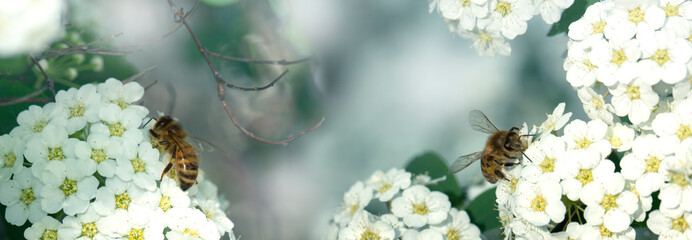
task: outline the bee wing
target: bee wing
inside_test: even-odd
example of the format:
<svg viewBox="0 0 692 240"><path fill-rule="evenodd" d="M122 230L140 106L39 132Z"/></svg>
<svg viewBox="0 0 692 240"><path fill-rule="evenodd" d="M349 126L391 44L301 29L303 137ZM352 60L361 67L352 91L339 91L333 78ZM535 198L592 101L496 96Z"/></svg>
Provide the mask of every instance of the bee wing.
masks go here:
<svg viewBox="0 0 692 240"><path fill-rule="evenodd" d="M473 129L479 131L491 134L496 132L499 131L490 121L485 114L478 110L472 110L469 115L469 123Z"/></svg>
<svg viewBox="0 0 692 240"><path fill-rule="evenodd" d="M453 174L458 172L464 169L470 165L474 162L482 157L482 152L477 152L462 156L458 158L450 165L448 174Z"/></svg>
<svg viewBox="0 0 692 240"><path fill-rule="evenodd" d="M210 142L199 137L193 136L191 135L186 139L188 143L189 143L199 151L202 152L211 152L215 151L216 148L213 143Z"/></svg>

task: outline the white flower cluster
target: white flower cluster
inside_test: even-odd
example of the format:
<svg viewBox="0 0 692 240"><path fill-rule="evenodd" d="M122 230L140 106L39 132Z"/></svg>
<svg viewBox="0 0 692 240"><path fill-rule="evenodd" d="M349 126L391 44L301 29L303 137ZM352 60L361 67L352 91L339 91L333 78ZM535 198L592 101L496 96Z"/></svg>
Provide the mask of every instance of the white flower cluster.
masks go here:
<svg viewBox="0 0 692 240"><path fill-rule="evenodd" d="M19 125L8 134L0 136L0 203L6 206L5 218L11 224L21 226L28 220L32 225L24 232L25 239L165 239L218 239L227 233L234 239L233 224L223 212L227 205L224 199L218 196L216 186L200 174L197 184L185 192L180 189L175 181L167 176L159 183L164 164L160 159L160 152L149 143L148 127L141 127L148 112L146 108L133 104L144 95L144 88L135 82L124 84L112 78L98 85L88 84L78 89L60 90L56 96L56 102L40 107L35 105L20 113L17 118Z"/></svg>
<svg viewBox="0 0 692 240"><path fill-rule="evenodd" d="M450 31L455 32L463 38L474 40L473 46L480 55L492 56L496 54L505 55L511 55L511 46L507 41L525 33L527 29L527 21L539 14L546 23L551 24L559 21L563 10L571 6L575 0L429 0L430 10L439 12L448 24Z"/></svg>
<svg viewBox="0 0 692 240"><path fill-rule="evenodd" d="M58 37L62 30L63 25L62 20L63 10L68 6L64 0L20 0L3 2L3 6L0 9L0 23L0 57L10 57L14 55L39 51L44 48Z"/></svg>
<svg viewBox="0 0 692 240"><path fill-rule="evenodd" d="M428 175L411 176L412 174L402 169L393 169L386 172L377 171L365 182L359 181L355 184L345 193L343 202L338 212L331 221L331 226L326 238L332 240L349 240L372 239L389 240L393 239L412 240L437 240L480 239L480 230L470 220L468 215L465 211L452 208L448 197L441 192L429 190L426 185L436 183L439 179L432 180ZM372 204L386 206L386 213L374 215L365 208Z"/></svg>

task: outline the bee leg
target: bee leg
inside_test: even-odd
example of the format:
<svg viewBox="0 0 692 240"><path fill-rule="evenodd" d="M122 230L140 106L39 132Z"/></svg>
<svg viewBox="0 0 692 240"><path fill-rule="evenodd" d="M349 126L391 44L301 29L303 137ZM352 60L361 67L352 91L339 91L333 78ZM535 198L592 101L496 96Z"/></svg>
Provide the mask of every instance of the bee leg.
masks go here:
<svg viewBox="0 0 692 240"><path fill-rule="evenodd" d="M502 164L506 167L510 167L515 165L519 163L518 162L514 162L506 161L508 162L505 162Z"/></svg>
<svg viewBox="0 0 692 240"><path fill-rule="evenodd" d="M173 165L172 163L168 163L164 170L163 171L161 175L160 181L162 181L164 175L170 170Z"/></svg>

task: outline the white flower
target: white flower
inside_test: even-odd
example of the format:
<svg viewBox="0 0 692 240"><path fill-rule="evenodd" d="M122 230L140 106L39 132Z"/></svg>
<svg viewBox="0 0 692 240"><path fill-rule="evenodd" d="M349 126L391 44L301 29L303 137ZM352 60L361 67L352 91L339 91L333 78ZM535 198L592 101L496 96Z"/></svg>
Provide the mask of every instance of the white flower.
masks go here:
<svg viewBox="0 0 692 240"><path fill-rule="evenodd" d="M3 134L5 135L0 136L0 183L7 181L12 175L20 172L23 168L24 158L23 154L25 149L25 145L24 141L19 138L7 134Z"/></svg>
<svg viewBox="0 0 692 240"><path fill-rule="evenodd" d="M95 211L101 215L112 215L119 211L128 210L131 205L136 203L141 205L154 204L159 204L154 200L156 195L141 188L129 182L125 182L116 177L106 179L105 187L99 188L96 194L96 201L93 203Z"/></svg>
<svg viewBox="0 0 692 240"><path fill-rule="evenodd" d="M554 131L557 131L563 127L569 120L572 114L572 112L564 113L565 103L560 103L554 110L552 114L547 114L547 120L541 124L538 131L541 132L540 138Z"/></svg>
<svg viewBox="0 0 692 240"><path fill-rule="evenodd" d="M94 176L87 174L82 165L78 160L68 159L63 161L51 161L45 168L54 170L49 173L50 178L43 177L45 179L56 179L49 181L44 181L45 185L41 191L42 205L43 210L49 213L54 213L62 209L68 215L74 215L86 211L90 201L96 196L96 192L99 182Z"/></svg>
<svg viewBox="0 0 692 240"><path fill-rule="evenodd" d="M23 225L28 218L31 223L37 223L46 216L46 212L41 208L41 200L39 194L43 186L40 180L33 177L31 174L30 170L25 168L19 173L14 175L13 179L9 181L0 184L0 203L6 206L5 218L7 222L17 226Z"/></svg>
<svg viewBox="0 0 692 240"><path fill-rule="evenodd" d="M596 41L592 51L592 63L598 67L596 72L598 81L609 87L619 82L625 84L630 83L633 79L639 75L639 69L641 65L638 61L642 55L639 43L637 40L628 40L623 42L613 41Z"/></svg>
<svg viewBox="0 0 692 240"><path fill-rule="evenodd" d="M48 124L62 127L67 124L67 113L65 112L63 107L55 103L48 103L42 107L34 105L30 106L28 110L23 110L17 117L17 122L19 126L13 129L9 134L15 137L19 137L26 141L41 135L39 135Z"/></svg>
<svg viewBox="0 0 692 240"><path fill-rule="evenodd" d="M677 145L682 141L691 137L692 137L692 99L686 99L677 104L672 112L657 114L652 123L652 127L654 132L661 137L663 141L673 146Z"/></svg>
<svg viewBox="0 0 692 240"><path fill-rule="evenodd" d="M119 239L155 239L164 240L164 222L168 221L175 221L169 215L167 219L158 214L148 207L143 205L134 204L126 211L120 211L111 216L108 216L105 221L109 224L115 224L110 230L108 234L119 237ZM175 216L177 221L185 221L186 219ZM199 214L198 211L187 208L184 209L189 210ZM220 239L217 234L214 239ZM177 223L183 225L190 223ZM208 228L212 227L214 225L210 225Z"/></svg>
<svg viewBox="0 0 692 240"><path fill-rule="evenodd" d="M471 223L468 215L465 211L461 210L461 211L451 207L447 220L438 225L431 225L430 228L437 231L443 235L444 235L446 240L459 239L480 239L480 235L481 233L478 227Z"/></svg>
<svg viewBox="0 0 692 240"><path fill-rule="evenodd" d="M636 180L636 188L641 195L647 196L654 192L658 191L663 184L665 175L664 168L660 168L662 162L666 157L665 148L656 136L651 134L647 134L639 136L635 139L632 148L632 153L624 156L620 163L622 175L629 180Z"/></svg>
<svg viewBox="0 0 692 240"><path fill-rule="evenodd" d="M143 139L143 135L139 127L142 123L143 118L148 114L148 110L140 106L133 105L123 110L115 104L106 104L99 109L99 116L104 123L99 122L91 126L91 132L103 134L121 139L120 142L126 139L134 143L140 143Z"/></svg>
<svg viewBox="0 0 692 240"><path fill-rule="evenodd" d="M568 44L567 57L563 66L566 71L566 79L574 88L583 87L591 87L596 82L597 76L597 69L592 60L596 58L595 54L592 50L594 45L603 40L596 37L590 37L583 41L575 42L569 42Z"/></svg>
<svg viewBox="0 0 692 240"><path fill-rule="evenodd" d="M614 162L608 160L604 160L600 154L594 151L578 150L580 151L572 151L566 154L566 159L559 167L560 175L564 180L561 182L564 193L570 200L575 201L579 199L583 188L590 184L595 184L594 181L607 173L612 173L615 168Z"/></svg>
<svg viewBox="0 0 692 240"><path fill-rule="evenodd" d="M369 187L375 189L375 195L380 201L385 202L390 201L394 195L404 189L408 188L411 184L411 173L404 171L406 170L393 168L385 173L379 170L374 173L366 182Z"/></svg>
<svg viewBox="0 0 692 240"><path fill-rule="evenodd" d="M640 194L636 187L636 186L635 182L629 180L624 184L626 184L626 188L625 189L630 191L632 192L638 197L639 201L639 205L637 209L633 215L635 221L640 222L644 221L646 217L646 213L652 209L653 199L652 195L646 196Z"/></svg>
<svg viewBox="0 0 692 240"><path fill-rule="evenodd" d="M645 122L649 119L651 112L658 103L659 97L653 90L651 86L644 83L639 79L635 79L631 84L620 84L615 88L609 90L613 96L611 102L615 110L615 114L622 117L628 116L630 121L635 125Z"/></svg>
<svg viewBox="0 0 692 240"><path fill-rule="evenodd" d="M613 108L610 104L605 104L605 102L602 95L597 94L591 87L585 87L578 90L577 93L579 98L583 104L583 108L587 115L591 119L600 119L609 125L613 125L613 114L608 110Z"/></svg>
<svg viewBox="0 0 692 240"><path fill-rule="evenodd" d="M676 37L672 31L657 31L652 34L643 34L637 38L640 42L642 54L642 59L639 63L639 68L641 68L642 77L642 81L650 86L662 81L669 84L674 84L683 80L687 74L687 69L686 65L692 55L692 48L688 41Z"/></svg>
<svg viewBox="0 0 692 240"><path fill-rule="evenodd" d="M98 113L98 109L101 104L101 96L96 91L96 86L92 84L87 84L82 86L79 90L72 88L68 89L67 91L63 90L58 91L55 97L57 103L65 107L66 112L69 113L66 128L68 134L72 134L79 130L83 129L86 125L87 122L93 123L99 120Z"/></svg>
<svg viewBox="0 0 692 240"><path fill-rule="evenodd" d="M392 240L395 238L395 233L392 227L366 211L360 210L355 214L353 218L348 224L348 225L339 232L339 240L352 240L369 239Z"/></svg>
<svg viewBox="0 0 692 240"><path fill-rule="evenodd" d="M625 184L624 177L618 173L611 173L606 176L602 176L592 184L585 186L581 194L581 199L587 206L584 212L584 216L588 223L594 225L603 224L610 232L621 232L626 231L633 219L631 215L638 209L638 199L636 195L628 190L624 190Z"/></svg>
<svg viewBox="0 0 692 240"><path fill-rule="evenodd" d="M623 152L628 150L631 148L634 141L634 134L635 136L634 130L630 127L623 125L620 123L615 123L615 125L610 124L606 137L609 141L611 145L616 151Z"/></svg>
<svg viewBox="0 0 692 240"><path fill-rule="evenodd" d="M94 239L102 240L103 239L107 239L106 233L103 231L109 227L104 218L97 214L93 208L93 205L90 205L86 212L83 213L76 216L67 216L62 220L62 224L58 230L59 239L77 239L81 240Z"/></svg>
<svg viewBox="0 0 692 240"><path fill-rule="evenodd" d="M551 220L555 223L561 222L564 218L566 210L565 205L561 202L562 190L559 182L554 179L546 178L545 177L535 183L531 183L527 181L522 181L517 184L517 192L518 194L516 202L517 213L532 224L538 226L543 226L549 224Z"/></svg>
<svg viewBox="0 0 692 240"><path fill-rule="evenodd" d="M677 210L679 211L662 211L656 210L650 213L650 217L647 221L647 225L655 234L659 235L659 239L692 239L692 214L688 212Z"/></svg>
<svg viewBox="0 0 692 240"><path fill-rule="evenodd" d="M176 239L219 239L220 237L218 231L214 228L215 224L209 224L204 214L198 210L189 208L172 208L170 211L166 212L166 225L172 230L166 234L166 238L171 240Z"/></svg>
<svg viewBox="0 0 692 240"><path fill-rule="evenodd" d="M614 232L606 228L604 224L599 224L595 225L587 223L583 225L579 229L581 232L581 239L597 239L628 240L635 239L636 233L633 228L628 226L626 229L620 232Z"/></svg>
<svg viewBox="0 0 692 240"><path fill-rule="evenodd" d="M190 206L190 199L187 192L182 191L175 181L169 177L165 176L160 185L160 190L157 191L156 194L157 195L155 199L159 199L158 202L158 208L165 212L172 208L177 207L182 208Z"/></svg>
<svg viewBox="0 0 692 240"><path fill-rule="evenodd" d="M385 213L387 214L382 214L379 218L381 221L391 226L395 231L395 235L396 237L400 237L408 229L405 224L401 221L401 219L397 217L390 213Z"/></svg>
<svg viewBox="0 0 692 240"><path fill-rule="evenodd" d="M654 3L657 1L645 0L616 0L614 6L611 10L607 19L607 23L604 29L604 33L607 38L611 40L622 41L630 39L637 33L656 30L662 27L665 20L665 13Z"/></svg>
<svg viewBox="0 0 692 240"><path fill-rule="evenodd" d="M98 93L104 96L105 100L111 103L115 104L123 110L129 107L133 103L139 100L143 96L144 92L144 88L136 82L133 81L122 85L122 82L114 78L108 78L105 82L98 85Z"/></svg>
<svg viewBox="0 0 692 240"><path fill-rule="evenodd" d="M672 89L673 97L676 100L682 100L688 98L692 92L692 78L688 78L675 84ZM688 72L692 72L691 67L692 69L692 62L688 62L687 66L687 70ZM692 36L692 32L688 35Z"/></svg>
<svg viewBox="0 0 692 240"><path fill-rule="evenodd" d="M131 181L138 186L149 191L153 191L156 187L156 179L158 179L163 171L163 163L159 159L159 151L153 148L149 142L142 142L136 148L133 144L125 143L124 151L120 157L116 159L117 164L116 175L121 179L125 181Z"/></svg>
<svg viewBox="0 0 692 240"><path fill-rule="evenodd" d="M497 204L501 207L505 207L510 209L514 209L514 205L516 196L516 188L519 181L528 181L524 178L520 178L520 176L522 169L518 167L513 168L505 170L505 175L510 181L498 181L496 189L496 200Z"/></svg>
<svg viewBox="0 0 692 240"><path fill-rule="evenodd" d="M478 28L470 32L464 31L459 32L459 35L463 38L473 40L473 48L477 51L479 55L492 57L496 54L507 56L511 54L511 46L506 40L500 33L499 28L499 24L492 25L486 26L482 29Z"/></svg>
<svg viewBox="0 0 692 240"><path fill-rule="evenodd" d="M613 6L613 1L600 1L602 2L597 2L589 6L586 10L583 16L578 20L569 25L569 29L568 34L569 38L573 40L583 40L593 36L597 38L602 38L604 29L607 23L606 18L608 16L608 12Z"/></svg>
<svg viewBox="0 0 692 240"><path fill-rule="evenodd" d="M546 226L536 226L523 219L519 218L515 218L510 222L509 227L515 235L516 239L528 240L537 239L550 239L550 232ZM509 236L508 234L504 236Z"/></svg>
<svg viewBox="0 0 692 240"><path fill-rule="evenodd" d="M534 4L541 15L543 21L549 24L552 24L560 20L561 15L563 10L569 7L573 4L574 0L534 0Z"/></svg>
<svg viewBox="0 0 692 240"><path fill-rule="evenodd" d="M359 181L350 187L349 191L345 193L343 202L338 214L333 218L339 225L344 226L349 223L356 212L366 207L369 203L373 197L373 189L367 186L360 181Z"/></svg>
<svg viewBox="0 0 692 240"><path fill-rule="evenodd" d="M466 1L452 0L440 0L439 5L440 12L443 17L447 19L455 20L459 20L459 26L465 30L469 31L473 30L476 25L476 21L477 19L486 17L488 14L488 9L487 2L482 0L470 0Z"/></svg>
<svg viewBox="0 0 692 240"><path fill-rule="evenodd" d="M44 171L52 171L52 169L46 169L46 165L50 162L59 162L68 159L73 159L77 157L74 154L74 147L78 141L77 139L69 139L66 130L62 127L52 125L48 125L42 133L40 138L31 139L26 146L26 151L24 155L29 162L33 163L31 170L35 177L40 178L45 182L50 180L47 179Z"/></svg>
<svg viewBox="0 0 692 240"><path fill-rule="evenodd" d="M39 52L45 48L61 34L63 26L62 19L63 8L66 9L66 2L61 0L41 0L39 1L13 1L4 3L2 9L0 9L0 20L3 24L0 28L0 39L4 39L0 47L0 57L8 57L19 54Z"/></svg>
<svg viewBox="0 0 692 240"><path fill-rule="evenodd" d="M209 200L194 201L194 206L202 211L205 215L210 223L215 225L215 229L217 229L219 234L222 235L227 232L232 234L232 230L234 225L231 221L226 215L219 205L218 201L209 199Z"/></svg>
<svg viewBox="0 0 692 240"><path fill-rule="evenodd" d="M692 140L684 140L677 148L675 152L675 156L669 159L664 160L661 167L666 174L665 179L666 183L662 186L659 194L659 198L661 201L661 209L682 209L686 211L692 211Z"/></svg>
<svg viewBox="0 0 692 240"><path fill-rule="evenodd" d="M489 0L490 4L490 10L489 17L485 19L478 19L478 26L486 26L493 23L490 22L496 22L500 24L500 30L502 34L509 39L513 39L518 35L525 34L527 27L527 21L532 18L536 8L531 4L531 0Z"/></svg>
<svg viewBox="0 0 692 240"><path fill-rule="evenodd" d="M611 146L608 140L605 139L608 127L602 120L598 119L592 120L587 123L578 119L565 126L563 139L565 139L567 143L568 149L575 149L594 150L601 154L602 158L609 155L611 151Z"/></svg>
<svg viewBox="0 0 692 240"><path fill-rule="evenodd" d="M58 239L58 228L60 227L61 223L57 220L50 216L46 216L38 222L32 225L24 231L24 238L28 240Z"/></svg>
<svg viewBox="0 0 692 240"><path fill-rule="evenodd" d="M404 190L401 196L393 200L391 206L391 210L394 215L402 218L405 224L412 227L420 227L426 224L437 224L443 221L447 218L447 211L449 211L451 204L445 194L436 191L432 192L427 188L420 185L416 185Z"/></svg>
<svg viewBox="0 0 692 240"><path fill-rule="evenodd" d="M92 165L87 168L89 174L93 174L96 169L101 176L109 178L114 176L116 169L116 163L115 159L119 157L122 152L122 147L119 142L109 138L107 135L98 133L92 133L87 138L87 142L81 141L75 144L75 155L80 159L85 160L82 162L86 165Z"/></svg>
<svg viewBox="0 0 692 240"><path fill-rule="evenodd" d="M521 171L521 175L528 180L534 182L539 179L540 176L544 176L555 180L555 182L559 182L560 177L556 168L560 163L566 150L566 145L565 141L551 134L549 134L535 144L533 144L524 152L529 159L531 159L531 163L528 163Z"/></svg>
<svg viewBox="0 0 692 240"><path fill-rule="evenodd" d="M438 232L434 230L430 229L424 229L420 232L416 230L412 229L408 229L408 230L404 232L401 238L403 240L443 240L443 236Z"/></svg>

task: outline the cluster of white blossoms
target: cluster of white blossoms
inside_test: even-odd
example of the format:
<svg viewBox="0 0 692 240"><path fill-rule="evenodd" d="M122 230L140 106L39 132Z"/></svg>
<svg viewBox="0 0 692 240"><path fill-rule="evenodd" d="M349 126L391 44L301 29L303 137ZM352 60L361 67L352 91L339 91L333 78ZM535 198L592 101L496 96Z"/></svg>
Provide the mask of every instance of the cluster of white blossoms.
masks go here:
<svg viewBox="0 0 692 240"><path fill-rule="evenodd" d="M467 212L452 207L447 195L437 191L432 191L425 186L436 183L442 179L432 179L427 175L420 175L414 176L402 169L393 168L386 172L377 171L366 181L358 181L345 193L343 202L337 213L330 221L331 226L325 239L336 240L353 240L370 239L389 240L393 239L412 240L439 240L480 239L480 229L470 222ZM387 209L381 212L371 213L370 207Z"/></svg>
<svg viewBox="0 0 692 240"><path fill-rule="evenodd" d="M571 6L575 0L429 0L430 12L435 11L440 13L449 27L450 31L457 33L460 37L474 40L473 46L480 55L492 56L496 54L505 55L511 55L511 46L507 41L525 33L527 29L527 21L539 14L546 23L552 24L560 20L563 10Z"/></svg>
<svg viewBox="0 0 692 240"><path fill-rule="evenodd" d="M5 218L11 224L21 226L28 221L31 225L24 232L25 239L217 239L228 233L231 239L235 239L232 229L234 225L224 213L228 205L227 201L218 195L217 187L200 173L197 184L187 191L182 191L174 180L167 176L159 183L164 164L157 149L153 148L149 138L148 130L153 123L144 126L148 112L147 108L134 104L144 95L144 88L136 82L124 83L112 78L98 85L88 84L78 89L61 90L56 95L56 102L42 106L31 106L17 116L18 127L0 137L0 203L6 206Z"/></svg>
<svg viewBox="0 0 692 240"><path fill-rule="evenodd" d="M62 15L67 6L66 0L19 0L17 1L5 1L0 9L0 50L0 57L10 57L19 54L35 52L42 50L59 36L63 29Z"/></svg>

